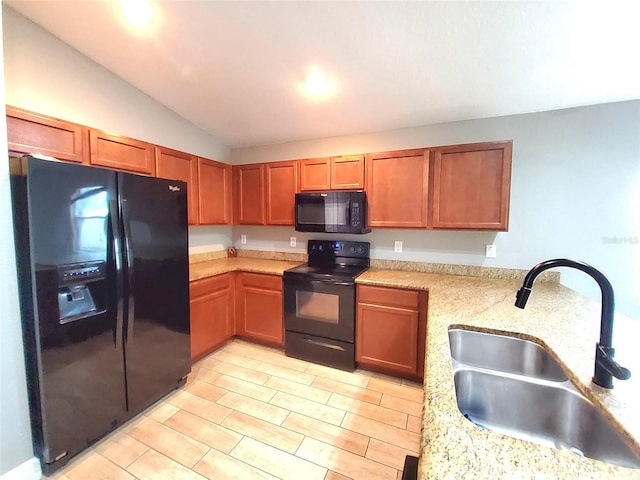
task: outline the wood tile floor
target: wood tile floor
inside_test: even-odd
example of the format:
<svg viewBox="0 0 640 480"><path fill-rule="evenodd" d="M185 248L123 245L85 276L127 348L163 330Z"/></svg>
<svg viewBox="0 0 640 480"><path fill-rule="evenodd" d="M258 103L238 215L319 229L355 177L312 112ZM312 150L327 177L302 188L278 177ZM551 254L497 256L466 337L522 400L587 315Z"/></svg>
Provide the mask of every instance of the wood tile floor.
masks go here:
<svg viewBox="0 0 640 480"><path fill-rule="evenodd" d="M282 351L235 340L194 365L186 385L163 399L79 456L50 478L58 480L106 480L303 479L308 480L379 479L401 480L405 455L416 455L419 448L423 392L422 385L358 370L350 373L286 357Z"/></svg>

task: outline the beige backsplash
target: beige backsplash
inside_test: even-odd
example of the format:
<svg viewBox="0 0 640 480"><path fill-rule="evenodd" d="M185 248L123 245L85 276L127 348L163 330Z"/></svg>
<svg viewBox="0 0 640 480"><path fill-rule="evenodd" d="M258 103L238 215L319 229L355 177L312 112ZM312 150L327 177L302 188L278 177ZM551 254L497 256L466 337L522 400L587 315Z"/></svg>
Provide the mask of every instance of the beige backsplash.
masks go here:
<svg viewBox="0 0 640 480"><path fill-rule="evenodd" d="M490 267L405 261L372 259L371 266L373 268L414 272L446 274L501 279L510 279L523 280L528 270ZM237 249L237 257L298 262L303 263L307 261L307 255L300 253ZM189 255L189 263L198 263L227 257L227 250L222 250ZM560 283L560 273L546 271L536 280L540 282Z"/></svg>

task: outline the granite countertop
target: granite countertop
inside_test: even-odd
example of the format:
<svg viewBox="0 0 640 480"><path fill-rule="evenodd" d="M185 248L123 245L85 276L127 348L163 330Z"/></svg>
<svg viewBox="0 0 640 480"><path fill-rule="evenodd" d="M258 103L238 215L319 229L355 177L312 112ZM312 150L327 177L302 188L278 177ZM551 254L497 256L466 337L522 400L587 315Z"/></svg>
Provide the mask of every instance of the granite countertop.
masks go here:
<svg viewBox="0 0 640 480"><path fill-rule="evenodd" d="M595 344L599 337L600 305L557 283L536 283L526 309L514 308L515 294L522 281L451 275L370 269L357 279L357 283L392 287L428 290L428 313L425 373L425 404L419 466L419 479L486 479L511 478L613 479L640 478L640 471L611 465L574 454L515 439L475 426L461 415L456 404L449 350L448 330L451 325L466 326L489 331L510 332L545 345L566 369L577 387L617 424L621 432L634 441L640 453L640 414L637 409L640 392L640 356L635 351L640 334L640 323L616 314L613 345L616 349L616 360L632 371L632 378L626 382L614 380L615 388L609 391L592 384Z"/></svg>
<svg viewBox="0 0 640 480"><path fill-rule="evenodd" d="M189 264L189 280L193 281L229 272L238 271L276 275L282 276L283 271L296 266L303 262L295 261L273 260L258 258L239 258L223 258Z"/></svg>

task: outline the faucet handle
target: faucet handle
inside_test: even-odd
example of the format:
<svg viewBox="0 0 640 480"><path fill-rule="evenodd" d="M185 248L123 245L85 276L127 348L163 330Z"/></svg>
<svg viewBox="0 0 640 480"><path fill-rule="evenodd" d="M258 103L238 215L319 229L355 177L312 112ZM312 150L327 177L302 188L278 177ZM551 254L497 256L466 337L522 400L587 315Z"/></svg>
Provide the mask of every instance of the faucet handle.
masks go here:
<svg viewBox="0 0 640 480"><path fill-rule="evenodd" d="M596 347L595 371L592 381L597 384L605 388L613 388L612 376L621 380L628 380L631 376L631 372L626 368L618 364L613 358L616 350L612 347L606 347L597 342Z"/></svg>

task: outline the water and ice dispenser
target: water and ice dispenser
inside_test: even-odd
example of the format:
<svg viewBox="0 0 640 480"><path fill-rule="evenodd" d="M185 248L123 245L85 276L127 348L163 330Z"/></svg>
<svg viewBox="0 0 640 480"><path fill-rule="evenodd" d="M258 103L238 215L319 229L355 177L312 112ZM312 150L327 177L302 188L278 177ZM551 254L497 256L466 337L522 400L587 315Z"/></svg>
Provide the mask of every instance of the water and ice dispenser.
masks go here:
<svg viewBox="0 0 640 480"><path fill-rule="evenodd" d="M103 260L95 262L77 263L57 266L58 280L58 295L59 323L64 324L102 313L106 310L106 264Z"/></svg>

